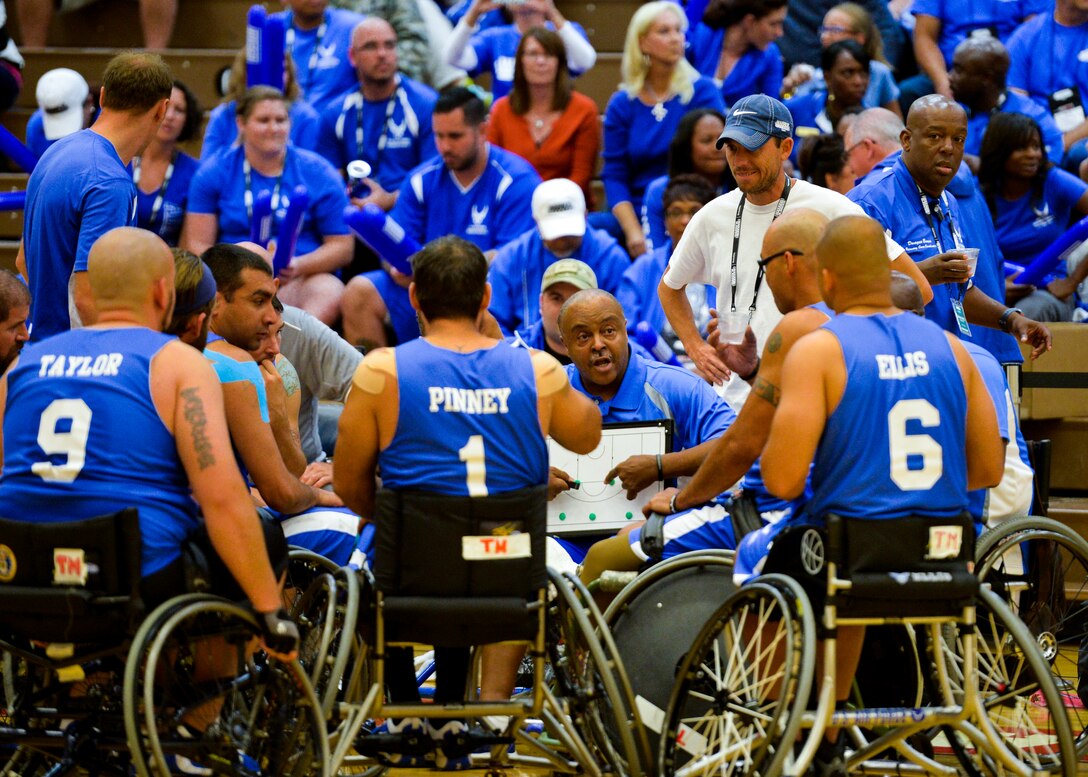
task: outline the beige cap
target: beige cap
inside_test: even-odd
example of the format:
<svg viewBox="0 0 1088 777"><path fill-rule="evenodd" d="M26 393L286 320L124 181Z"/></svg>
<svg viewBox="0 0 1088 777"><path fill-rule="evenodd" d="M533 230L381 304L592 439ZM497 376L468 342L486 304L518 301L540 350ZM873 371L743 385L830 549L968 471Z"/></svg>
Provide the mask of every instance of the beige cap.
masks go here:
<svg viewBox="0 0 1088 777"><path fill-rule="evenodd" d="M542 292L558 282L568 282L580 290L593 289L598 288L598 282L594 271L589 265L579 260L569 258L559 260L551 264L545 271L542 277L541 286Z"/></svg>

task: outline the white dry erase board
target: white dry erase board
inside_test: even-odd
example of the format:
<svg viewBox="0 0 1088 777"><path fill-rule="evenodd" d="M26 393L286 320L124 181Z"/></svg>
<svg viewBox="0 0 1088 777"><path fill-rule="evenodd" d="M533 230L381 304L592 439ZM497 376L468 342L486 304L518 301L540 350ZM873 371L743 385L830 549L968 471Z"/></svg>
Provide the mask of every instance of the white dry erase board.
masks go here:
<svg viewBox="0 0 1088 777"><path fill-rule="evenodd" d="M615 532L634 520L642 519L641 507L655 494L664 488L661 481L652 484L639 493L635 500L629 501L617 478L611 486L603 479L616 465L634 455L657 455L671 451L673 424L670 418L656 421L604 425L600 445L587 455L574 454L551 439L547 440L550 465L562 470L580 483L580 488L567 490L550 502L548 508L548 532L554 534L571 534L591 532Z"/></svg>

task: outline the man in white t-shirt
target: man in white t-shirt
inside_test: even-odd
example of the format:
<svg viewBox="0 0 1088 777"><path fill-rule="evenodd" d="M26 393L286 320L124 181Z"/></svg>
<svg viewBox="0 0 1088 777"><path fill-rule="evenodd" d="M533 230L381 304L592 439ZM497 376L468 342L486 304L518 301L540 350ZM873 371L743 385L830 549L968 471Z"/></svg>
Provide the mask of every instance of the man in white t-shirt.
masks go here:
<svg viewBox="0 0 1088 777"><path fill-rule="evenodd" d="M746 313L759 349L782 316L763 277L760 254L763 237L773 220L787 208L810 208L832 219L846 215L862 215L861 209L841 194L786 176L782 166L793 148L793 120L784 103L761 93L741 99L732 106L717 146L724 149L738 188L712 201L694 216L672 256L658 290L664 312L702 375L711 382L732 406L741 407L750 386L731 373L718 353L699 333L684 289L688 283L711 283L717 288L718 310ZM915 279L927 299L933 296L928 284L904 250L888 236L886 240L891 267ZM761 261L774 261L773 255Z"/></svg>

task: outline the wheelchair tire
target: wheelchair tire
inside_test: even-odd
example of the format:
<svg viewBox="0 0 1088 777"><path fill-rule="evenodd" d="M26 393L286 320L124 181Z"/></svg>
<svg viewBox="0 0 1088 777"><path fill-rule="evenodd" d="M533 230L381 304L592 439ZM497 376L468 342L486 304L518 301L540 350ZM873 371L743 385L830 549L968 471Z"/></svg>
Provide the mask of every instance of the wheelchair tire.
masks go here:
<svg viewBox="0 0 1088 777"><path fill-rule="evenodd" d="M181 603L167 602L148 618L130 649L125 675L126 725L134 765L140 777L167 774L167 756L185 756L220 774L245 775L255 767L262 773L290 777L327 776L329 758L324 716L304 670L297 661L283 664L254 651L260 630L252 612L224 599L197 595ZM191 717L210 719L206 729L197 739L180 731L179 724ZM202 659L205 666L215 661L210 677L199 677ZM213 659L208 645L216 645ZM222 676L223 667L228 667L229 676Z"/></svg>
<svg viewBox="0 0 1088 777"><path fill-rule="evenodd" d="M695 775L756 775L772 777L780 772L787 754L791 752L802 722L801 715L808 701L815 667L815 622L803 591L797 583L781 575L765 575L739 588L707 622L682 663L667 708L659 746L658 773L683 777Z"/></svg>
<svg viewBox="0 0 1088 777"><path fill-rule="evenodd" d="M989 583L991 587L1025 623L1040 648L1067 706L1088 705L1088 676L1082 677L1078 669L1078 654L1088 659L1088 543L1073 529L1053 519L1029 516L1005 521L983 533L976 545L976 571L983 583ZM1074 709L1070 714L1078 756L1088 755L1088 729L1077 723L1083 717ZM1021 569L1010 571L1005 561L1020 549ZM1051 564L1050 575L1028 566L1041 560ZM1040 543L1054 543L1050 547Z"/></svg>
<svg viewBox="0 0 1088 777"><path fill-rule="evenodd" d="M359 606L359 586L355 572L346 568L337 570L334 574L324 573L317 577L295 602L291 614L299 627L301 640L298 660L308 672L315 692L321 702L323 714L328 717L332 716L336 702L343 699L343 693L346 689L343 681L349 660L358 653L355 627Z"/></svg>
<svg viewBox="0 0 1088 777"><path fill-rule="evenodd" d="M651 765L648 740L640 723L633 695L617 651L592 596L576 576L548 569L549 579L557 595L549 602L548 623L549 635L548 648L559 696L566 700L570 717L587 747L592 751L597 769L624 777L637 777L650 774Z"/></svg>
<svg viewBox="0 0 1088 777"><path fill-rule="evenodd" d="M1062 697L1030 631L998 595L985 586L979 593L976 605L977 689L981 720L970 721L988 741L993 736L1011 758L1032 773L1073 777L1077 772L1077 758L1071 726L1062 704ZM990 775L997 777L1014 773L996 752L945 726L941 729L952 751L969 776ZM963 649L946 633L940 642L951 677L953 691L960 701L963 697Z"/></svg>

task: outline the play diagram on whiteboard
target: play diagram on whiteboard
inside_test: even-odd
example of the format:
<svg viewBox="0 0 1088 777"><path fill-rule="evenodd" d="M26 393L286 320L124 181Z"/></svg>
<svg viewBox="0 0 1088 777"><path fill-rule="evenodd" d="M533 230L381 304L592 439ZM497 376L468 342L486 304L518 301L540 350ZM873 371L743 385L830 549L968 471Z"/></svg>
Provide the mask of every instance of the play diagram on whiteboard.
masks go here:
<svg viewBox="0 0 1088 777"><path fill-rule="evenodd" d="M652 484L639 493L635 500L628 501L617 477L611 485L603 480L614 467L632 456L665 454L671 450L672 420L607 425L602 430L601 442L595 450L586 455L577 455L548 438L549 464L565 472L580 483L580 487L567 490L548 504L548 531L557 534L616 531L631 521L642 518L641 507L664 486L661 481Z"/></svg>

